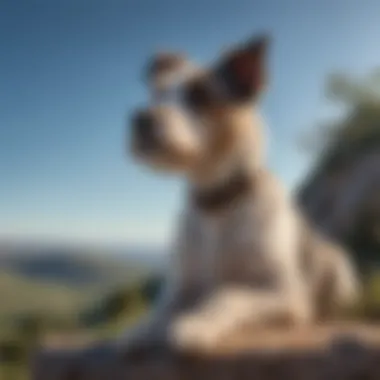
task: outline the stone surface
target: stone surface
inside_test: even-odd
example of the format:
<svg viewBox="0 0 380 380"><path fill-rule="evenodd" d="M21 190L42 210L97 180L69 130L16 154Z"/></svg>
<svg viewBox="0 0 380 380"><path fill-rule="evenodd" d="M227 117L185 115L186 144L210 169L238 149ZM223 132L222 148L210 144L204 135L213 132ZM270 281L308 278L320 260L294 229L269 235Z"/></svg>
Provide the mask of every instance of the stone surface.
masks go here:
<svg viewBox="0 0 380 380"><path fill-rule="evenodd" d="M263 331L237 336L214 353L182 354L158 353L148 356L136 358L123 358L116 355L106 346L93 346L82 350L66 349L44 350L37 354L33 360L32 367L32 380L104 380L108 379L165 380L200 380L261 379L301 380L380 379L380 327L360 325L334 325L305 330Z"/></svg>

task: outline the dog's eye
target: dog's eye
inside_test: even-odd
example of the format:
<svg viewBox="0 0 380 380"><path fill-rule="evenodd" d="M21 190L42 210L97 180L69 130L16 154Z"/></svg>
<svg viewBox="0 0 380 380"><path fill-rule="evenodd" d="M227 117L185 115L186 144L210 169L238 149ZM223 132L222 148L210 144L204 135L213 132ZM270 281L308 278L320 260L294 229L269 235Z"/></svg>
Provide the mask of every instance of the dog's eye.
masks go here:
<svg viewBox="0 0 380 380"><path fill-rule="evenodd" d="M207 84L200 82L195 82L188 85L184 90L183 99L186 105L190 108L194 110L202 110L214 104L215 100L215 95L212 90Z"/></svg>

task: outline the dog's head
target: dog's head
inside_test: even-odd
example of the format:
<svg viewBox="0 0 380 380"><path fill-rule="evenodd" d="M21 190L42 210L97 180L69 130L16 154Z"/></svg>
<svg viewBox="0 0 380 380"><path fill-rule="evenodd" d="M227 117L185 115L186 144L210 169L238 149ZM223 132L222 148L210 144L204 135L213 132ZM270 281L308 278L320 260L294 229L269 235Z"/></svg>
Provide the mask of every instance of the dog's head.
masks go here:
<svg viewBox="0 0 380 380"><path fill-rule="evenodd" d="M131 123L132 128L131 149L137 159L155 168L184 173L191 178L208 177L210 170L215 171L215 165L238 153L248 135L252 136L253 124L253 108L266 83L266 56L269 39L265 36L260 36L234 48L209 67L204 69L198 68L176 53L156 55L149 63L146 75L152 88L151 104L134 112ZM255 150L261 149L260 134L257 134L257 142L249 148Z"/></svg>

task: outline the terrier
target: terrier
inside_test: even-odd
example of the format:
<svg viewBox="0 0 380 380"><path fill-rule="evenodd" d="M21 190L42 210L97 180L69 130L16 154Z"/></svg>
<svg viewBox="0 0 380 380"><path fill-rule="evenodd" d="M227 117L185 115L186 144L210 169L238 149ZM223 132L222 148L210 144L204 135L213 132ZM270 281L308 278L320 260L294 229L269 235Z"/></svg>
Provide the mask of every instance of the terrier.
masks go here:
<svg viewBox="0 0 380 380"><path fill-rule="evenodd" d="M271 321L284 320L295 326L305 326L331 316L336 308L344 308L355 302L359 289L356 271L347 253L339 246L312 230L286 191L265 166L265 143L263 122L258 111L259 101L268 80L267 59L270 39L262 34L236 46L206 68L199 67L178 54L170 53L157 55L151 60L146 72L152 94L151 103L145 108L137 110L131 121L131 150L137 161L153 169L182 175L188 183L187 200L181 217L177 244L174 249L165 289L156 306L142 323L126 332L117 342L118 347L127 351L143 345L149 346L164 342L181 349L200 350L214 350L225 338L247 324L261 326Z"/></svg>

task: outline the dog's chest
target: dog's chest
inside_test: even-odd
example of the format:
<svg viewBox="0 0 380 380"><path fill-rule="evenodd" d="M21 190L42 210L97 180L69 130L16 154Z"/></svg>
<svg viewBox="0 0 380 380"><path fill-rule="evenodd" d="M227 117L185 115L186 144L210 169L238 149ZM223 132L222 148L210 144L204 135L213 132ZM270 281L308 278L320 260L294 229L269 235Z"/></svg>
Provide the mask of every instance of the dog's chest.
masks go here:
<svg viewBox="0 0 380 380"><path fill-rule="evenodd" d="M265 236L268 232L263 229L263 223L259 210L255 209L255 205L249 204L244 207L237 209L222 217L199 217L199 251L201 263L202 280L210 286L223 282L229 281L240 282L261 283L267 278L272 267L271 260L271 252L265 244Z"/></svg>
<svg viewBox="0 0 380 380"><path fill-rule="evenodd" d="M200 218L199 231L199 249L200 266L202 274L202 281L206 283L206 284L214 281L215 277L215 269L218 262L219 251L220 243L219 244L222 228L222 224L219 220L211 218Z"/></svg>

